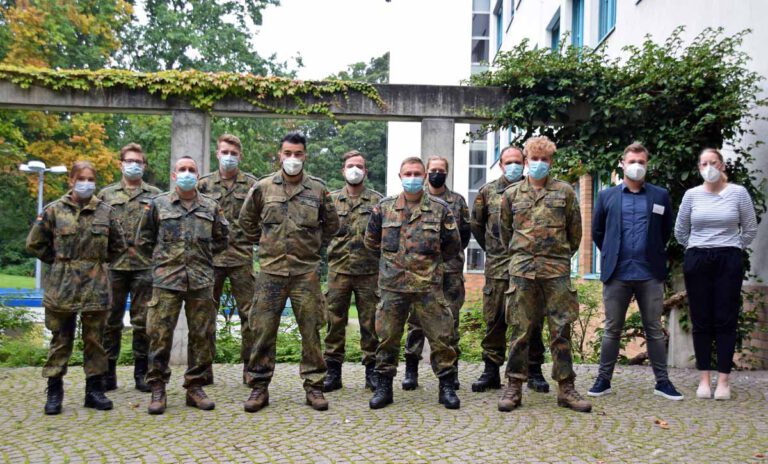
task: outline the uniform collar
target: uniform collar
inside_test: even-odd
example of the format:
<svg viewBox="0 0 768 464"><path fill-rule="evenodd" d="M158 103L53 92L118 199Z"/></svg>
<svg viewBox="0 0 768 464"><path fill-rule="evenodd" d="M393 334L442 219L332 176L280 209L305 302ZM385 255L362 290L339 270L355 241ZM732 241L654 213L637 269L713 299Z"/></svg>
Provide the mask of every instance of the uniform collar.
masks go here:
<svg viewBox="0 0 768 464"><path fill-rule="evenodd" d="M352 197L348 193L346 184L341 190L338 199L341 201L346 201L347 198ZM365 200L370 200L371 196L370 190L366 187L357 198Z"/></svg>
<svg viewBox="0 0 768 464"><path fill-rule="evenodd" d="M237 183L245 183L246 181L246 177L244 172L240 169L239 168L236 176L235 179L236 184ZM221 171L217 169L213 174L213 182L216 183L220 183L224 181L221 177Z"/></svg>
<svg viewBox="0 0 768 464"><path fill-rule="evenodd" d="M446 190L440 194L436 195L430 194L434 197L441 199L446 202L449 203L454 203L456 199L454 194L451 190L446 187Z"/></svg>
<svg viewBox="0 0 768 464"><path fill-rule="evenodd" d="M556 184L556 180L550 175L547 179L544 189L549 191L558 190ZM522 182L520 189L525 192L529 191L533 189L530 184L529 178L525 178Z"/></svg>
<svg viewBox="0 0 768 464"><path fill-rule="evenodd" d="M132 197L137 195L149 190L148 185L142 180L138 188L134 189L130 189L126 184L125 179L121 178L119 183L118 190L122 190L128 193L133 193Z"/></svg>
<svg viewBox="0 0 768 464"><path fill-rule="evenodd" d="M169 199L171 203L181 203L181 200L177 192L174 188L169 195ZM199 191L198 191L196 196L191 200L192 202L192 206L193 206L190 210L190 211L199 205L199 198L200 194Z"/></svg>
<svg viewBox="0 0 768 464"><path fill-rule="evenodd" d="M430 200L429 199L429 194L423 191L420 203L420 210L427 211L431 210ZM404 192L401 192L398 197L395 204L395 209L400 210L405 209L406 203Z"/></svg>
<svg viewBox="0 0 768 464"><path fill-rule="evenodd" d="M282 169L274 174L272 179L273 183L278 184L285 184L282 173ZM309 176L304 171L302 174L302 179L301 184L305 187L311 189L310 180Z"/></svg>
<svg viewBox="0 0 768 464"><path fill-rule="evenodd" d="M80 209L80 204L72 198L73 192L72 190L69 190L61 199L62 202L76 209ZM95 210L100 202L96 195L92 195L89 201L82 206L82 210Z"/></svg>

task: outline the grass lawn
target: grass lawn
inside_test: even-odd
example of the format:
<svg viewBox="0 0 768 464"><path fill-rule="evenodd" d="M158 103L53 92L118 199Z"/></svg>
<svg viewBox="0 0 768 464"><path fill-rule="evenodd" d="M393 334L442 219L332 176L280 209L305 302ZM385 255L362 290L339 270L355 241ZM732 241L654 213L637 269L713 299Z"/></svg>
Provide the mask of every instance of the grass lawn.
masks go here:
<svg viewBox="0 0 768 464"><path fill-rule="evenodd" d="M35 280L34 277L17 276L13 275L0 274L0 288L34 288L35 284Z"/></svg>

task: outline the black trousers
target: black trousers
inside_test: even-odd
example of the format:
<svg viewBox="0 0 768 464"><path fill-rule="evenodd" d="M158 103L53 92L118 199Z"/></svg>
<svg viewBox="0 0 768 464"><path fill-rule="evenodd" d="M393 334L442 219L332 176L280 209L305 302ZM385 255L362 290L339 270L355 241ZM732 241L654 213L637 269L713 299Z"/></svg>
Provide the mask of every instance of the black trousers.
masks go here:
<svg viewBox="0 0 768 464"><path fill-rule="evenodd" d="M741 249L733 247L720 247L718 248L690 248L685 253L683 270L688 298L696 363L698 370L710 370L712 365L712 343L716 344L717 364L718 372L727 374L731 371L735 348L738 319L741 303L740 297L743 278L743 257Z"/></svg>

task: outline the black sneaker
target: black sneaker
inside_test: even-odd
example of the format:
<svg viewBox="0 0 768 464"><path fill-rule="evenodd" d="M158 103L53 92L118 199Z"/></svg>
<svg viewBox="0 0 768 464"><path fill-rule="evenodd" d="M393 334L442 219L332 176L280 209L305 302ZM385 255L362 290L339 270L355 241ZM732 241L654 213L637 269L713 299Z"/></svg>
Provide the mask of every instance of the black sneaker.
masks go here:
<svg viewBox="0 0 768 464"><path fill-rule="evenodd" d="M683 400L684 396L676 390L671 381L667 380L665 381L657 382L655 387L654 394L665 398L670 400L677 401Z"/></svg>
<svg viewBox="0 0 768 464"><path fill-rule="evenodd" d="M599 397L611 393L611 385L609 380L606 380L600 377L595 380L594 386L588 390L587 395L591 397Z"/></svg>

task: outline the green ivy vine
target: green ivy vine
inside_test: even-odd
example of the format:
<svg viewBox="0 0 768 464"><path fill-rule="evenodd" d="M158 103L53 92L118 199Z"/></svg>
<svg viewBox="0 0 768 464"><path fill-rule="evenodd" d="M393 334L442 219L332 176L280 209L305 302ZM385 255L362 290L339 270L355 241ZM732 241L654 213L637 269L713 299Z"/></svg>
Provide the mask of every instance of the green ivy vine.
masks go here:
<svg viewBox="0 0 768 464"><path fill-rule="evenodd" d="M216 103L224 98L233 97L241 99L255 106L274 113L299 116L322 115L336 121L331 109L332 97L341 96L347 100L352 92L359 93L373 101L380 108L385 108L385 104L374 86L368 83L351 81L303 81L271 76L267 77L244 73L185 71L165 71L153 73L142 73L125 70L111 69L89 70L53 69L0 65L0 80L11 82L23 88L38 86L54 90L70 90L89 91L93 89L121 88L131 90L144 90L153 95L158 95L163 99L176 97L188 100L193 107L205 111L211 111ZM294 108L277 107L274 102L293 103Z"/></svg>

